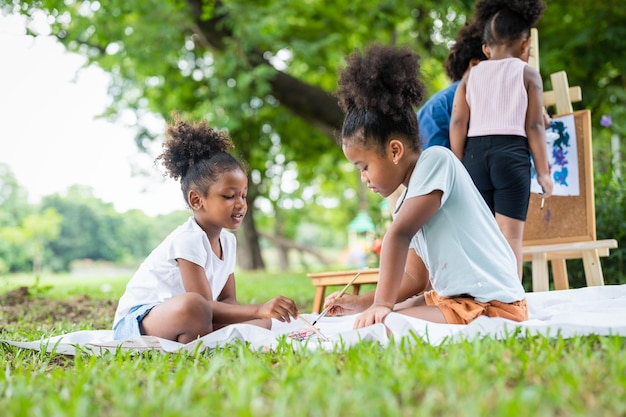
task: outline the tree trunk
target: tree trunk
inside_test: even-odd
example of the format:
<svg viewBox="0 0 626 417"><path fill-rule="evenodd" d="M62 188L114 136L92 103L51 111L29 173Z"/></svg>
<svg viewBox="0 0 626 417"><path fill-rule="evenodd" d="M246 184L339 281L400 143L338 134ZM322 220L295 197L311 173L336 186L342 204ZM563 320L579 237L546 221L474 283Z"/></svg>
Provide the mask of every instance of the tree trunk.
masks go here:
<svg viewBox="0 0 626 417"><path fill-rule="evenodd" d="M297 250L301 253L308 253L316 257L322 264L327 265L333 264L321 251L316 248L310 246L299 244L287 238L280 236L273 236L260 232L259 235L267 239L273 243L278 247L282 247L286 251L293 249Z"/></svg>
<svg viewBox="0 0 626 417"><path fill-rule="evenodd" d="M277 245L279 266L280 270L284 271L289 269L289 248L284 245ZM283 237L283 223L278 220L275 224L275 236Z"/></svg>
<svg viewBox="0 0 626 417"><path fill-rule="evenodd" d="M252 201L249 205L248 212L244 218L242 227L239 233L237 261L240 268L247 270L264 270L265 266L259 242L259 235L255 225L253 204Z"/></svg>
<svg viewBox="0 0 626 417"><path fill-rule="evenodd" d="M42 265L42 259L43 257L38 253L34 255L33 260L33 273L35 277L41 276L42 270L43 270Z"/></svg>
<svg viewBox="0 0 626 417"><path fill-rule="evenodd" d="M317 128L334 142L335 137L343 122L343 116L336 97L320 87L308 84L288 74L275 69L263 56L263 50L246 51L247 64L252 67L265 66L275 73L269 80L272 95L286 108L309 124ZM199 43L206 48L218 53L226 50L226 40L234 36L227 23L228 16L225 12L218 14L222 5L219 0L211 4L215 12L209 20L204 15L205 0L185 0L196 24L195 31L199 39ZM254 224L251 194L249 194L249 209L248 214L244 219L239 247L239 267L248 270L265 269L258 239L259 235ZM290 245L277 245L279 249L281 268L288 268L288 253ZM322 261L323 256L316 254ZM281 237L281 242L287 241Z"/></svg>

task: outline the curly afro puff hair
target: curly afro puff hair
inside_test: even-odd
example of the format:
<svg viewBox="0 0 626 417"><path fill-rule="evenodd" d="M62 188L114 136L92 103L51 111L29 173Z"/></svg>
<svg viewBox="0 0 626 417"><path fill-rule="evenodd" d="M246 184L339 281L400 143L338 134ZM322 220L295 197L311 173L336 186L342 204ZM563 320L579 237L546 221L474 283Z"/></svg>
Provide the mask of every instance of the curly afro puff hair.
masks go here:
<svg viewBox="0 0 626 417"><path fill-rule="evenodd" d="M419 106L422 102L424 93L422 84L419 79L419 57L408 46L400 47L393 47L376 44L367 48L362 56L358 51L347 57L347 67L340 75L338 92L340 108L346 113L353 108L359 108L368 111L375 111L387 114L400 113L409 106Z"/></svg>
<svg viewBox="0 0 626 417"><path fill-rule="evenodd" d="M164 152L156 159L162 161L163 166L166 168L170 176L175 179L183 178L194 164L204 159L209 159L218 152L227 152L235 146L226 132L217 131L208 126L206 120L196 123L192 123L181 120L177 114L174 114L173 123L167 126L166 131L168 138L163 144Z"/></svg>
<svg viewBox="0 0 626 417"><path fill-rule="evenodd" d="M506 44L518 39L524 34L529 33L530 29L535 26L544 13L546 6L543 0L479 0L475 5L475 9L474 18L484 23L484 29L483 40L487 45Z"/></svg>
<svg viewBox="0 0 626 417"><path fill-rule="evenodd" d="M164 151L157 157L155 162L160 160L172 178L176 180L181 179L181 186L185 199L189 190L193 187L206 196L209 186L219 179L220 174L241 168L244 173L248 171L243 163L230 154L229 150L234 148L234 144L228 134L224 131L215 130L209 126L205 120L198 122L188 122L180 119L178 115L174 114L172 123L168 125L165 132L168 138L163 144Z"/></svg>
<svg viewBox="0 0 626 417"><path fill-rule="evenodd" d="M406 138L415 148L419 149L419 137L414 107L421 105L424 95L424 88L420 78L419 56L407 46L398 47L375 44L366 48L364 53L355 52L346 58L347 66L340 74L337 93L340 107L346 116L344 120L341 143L355 140L365 147L377 147L382 151L390 134L399 134ZM377 143L369 143L373 139Z"/></svg>
<svg viewBox="0 0 626 417"><path fill-rule="evenodd" d="M473 21L460 28L444 64L445 70L448 77L453 81L461 80L472 60L476 59L481 61L487 59L482 49L483 35L483 31L484 27L478 21Z"/></svg>

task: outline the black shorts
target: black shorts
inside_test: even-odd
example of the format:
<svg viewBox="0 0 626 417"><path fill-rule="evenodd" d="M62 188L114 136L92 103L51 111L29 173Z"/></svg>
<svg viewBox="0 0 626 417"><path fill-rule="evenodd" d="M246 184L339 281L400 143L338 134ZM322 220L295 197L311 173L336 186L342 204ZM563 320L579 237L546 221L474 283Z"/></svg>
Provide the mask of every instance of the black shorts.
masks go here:
<svg viewBox="0 0 626 417"><path fill-rule="evenodd" d="M531 175L530 152L527 138L513 135L491 135L485 136L471 137L467 139L464 154L463 162L478 189L493 213L498 213L525 222L529 204Z"/></svg>

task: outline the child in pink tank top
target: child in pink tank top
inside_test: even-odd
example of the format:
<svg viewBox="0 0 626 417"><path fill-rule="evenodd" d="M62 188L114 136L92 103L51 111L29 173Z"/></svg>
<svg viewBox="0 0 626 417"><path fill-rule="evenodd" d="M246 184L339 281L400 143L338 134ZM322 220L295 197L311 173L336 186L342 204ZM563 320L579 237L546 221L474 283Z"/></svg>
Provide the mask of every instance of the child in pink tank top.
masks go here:
<svg viewBox="0 0 626 417"><path fill-rule="evenodd" d="M520 280L522 273L522 246L523 232L530 194L530 155L532 155L545 199L551 195L553 186L547 156L545 135L542 80L538 71L526 64L529 55L531 27L535 25L543 14L545 7L543 0L532 0L513 2L497 0L479 0L476 4L475 18L484 24L483 51L489 59L475 66L461 81L455 95L450 126L451 149L457 157L461 159L494 215L501 230L516 255Z"/></svg>

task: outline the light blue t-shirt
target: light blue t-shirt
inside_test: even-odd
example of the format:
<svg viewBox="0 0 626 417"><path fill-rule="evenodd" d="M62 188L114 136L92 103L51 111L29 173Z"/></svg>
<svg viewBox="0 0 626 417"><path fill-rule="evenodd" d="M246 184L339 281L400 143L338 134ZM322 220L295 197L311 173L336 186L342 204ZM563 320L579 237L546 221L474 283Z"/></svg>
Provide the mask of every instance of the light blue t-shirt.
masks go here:
<svg viewBox="0 0 626 417"><path fill-rule="evenodd" d="M453 296L468 295L481 302L496 300L506 303L511 303L524 298L524 290L518 277L516 259L513 252L498 226L493 216L463 165L449 149L439 146L433 146L423 151L410 178L408 187L398 201L396 213L402 208L402 202L406 199L428 194L435 190L439 190L443 192L440 208L413 238L411 244L427 267L433 289L441 296L449 297Z"/></svg>

